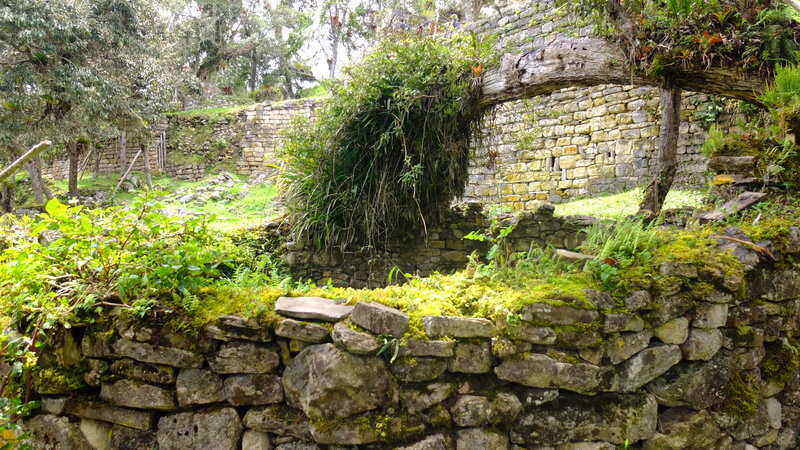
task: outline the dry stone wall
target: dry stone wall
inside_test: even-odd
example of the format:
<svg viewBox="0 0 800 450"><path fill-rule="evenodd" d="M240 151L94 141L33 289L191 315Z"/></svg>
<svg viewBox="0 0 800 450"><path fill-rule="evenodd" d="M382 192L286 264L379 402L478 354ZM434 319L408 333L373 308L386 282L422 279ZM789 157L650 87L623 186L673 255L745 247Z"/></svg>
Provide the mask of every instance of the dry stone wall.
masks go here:
<svg viewBox="0 0 800 450"><path fill-rule="evenodd" d="M800 247L800 229L795 229L792 254L775 254L777 262L765 263L752 248L721 240L721 251L731 249L749 269L744 277L711 271L699 264L664 262L651 287L618 300L603 292L586 291L589 303L568 298L525 304L512 320L439 316L417 316L377 303L346 304L322 298L278 298L274 315L262 318L222 317L205 327L199 336L185 335L163 325L134 322L116 314L89 328L65 329L57 350L41 357L34 383L42 399L42 411L25 422L37 448L56 449L342 449L614 449L620 446L649 449L796 449L800 421L800 375L797 348L800 331L800 272L791 262ZM62 365L46 368L47 360Z"/></svg>
<svg viewBox="0 0 800 450"><path fill-rule="evenodd" d="M250 230L252 234L261 233L260 241L282 243L277 251L296 279L327 280L336 285L356 287L375 287L387 285L389 273L396 273L397 282L403 280L403 274L426 276L435 272L448 273L462 269L466 266L472 253L486 255L489 243L465 239L466 235L474 231L482 232L491 226L492 220L479 203L468 203L444 212L437 222L428 225L427 235L418 234L399 239L383 251L341 252L318 250L313 243L296 240L287 242L286 236L293 235L278 222L268 224L260 230ZM505 216L495 219L499 226L514 226L513 230L504 241L511 252L525 252L531 249L549 246L566 249L574 249L582 242L584 235L582 231L596 220L585 216L553 217L554 206L539 201L535 208L522 214Z"/></svg>

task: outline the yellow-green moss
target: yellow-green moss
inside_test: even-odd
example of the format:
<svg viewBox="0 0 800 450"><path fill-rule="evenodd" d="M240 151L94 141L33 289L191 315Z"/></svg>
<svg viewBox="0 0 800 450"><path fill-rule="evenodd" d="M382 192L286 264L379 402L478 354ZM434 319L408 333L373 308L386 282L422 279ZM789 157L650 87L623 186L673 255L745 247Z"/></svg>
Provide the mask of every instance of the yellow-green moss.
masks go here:
<svg viewBox="0 0 800 450"><path fill-rule="evenodd" d="M755 377L751 376L745 372L736 370L731 375L726 386L726 401L724 405L724 411L729 414L740 419L746 419L752 417L757 411L760 405L761 399L761 382Z"/></svg>

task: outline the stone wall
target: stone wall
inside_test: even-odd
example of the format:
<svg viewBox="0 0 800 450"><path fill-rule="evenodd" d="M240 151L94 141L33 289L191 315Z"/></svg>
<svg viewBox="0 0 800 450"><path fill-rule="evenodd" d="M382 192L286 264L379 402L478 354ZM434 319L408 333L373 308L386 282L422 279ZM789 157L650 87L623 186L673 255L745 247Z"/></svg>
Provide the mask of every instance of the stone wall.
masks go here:
<svg viewBox="0 0 800 450"><path fill-rule="evenodd" d="M299 117L310 117L313 111L321 105L323 100L319 99L306 99L302 100L295 100L261 103L248 108L239 114L246 122L246 132L241 143L242 151L237 167L240 173L250 175L274 172L274 168L281 165L276 156L276 152L280 146L283 138L283 133L287 131L292 121Z"/></svg>
<svg viewBox="0 0 800 450"><path fill-rule="evenodd" d="M487 230L492 221L476 202L445 211L437 222L428 224L427 236L416 234L392 244L388 249L379 252L371 251L344 253L317 250L311 242L290 241L283 244L277 251L296 279L328 280L336 285L356 287L373 287L384 286L391 281L387 277L395 271L397 280L402 282L403 274L426 276L435 272L448 273L465 268L473 251L481 256L486 254L489 243L463 239L470 232ZM546 246L574 250L583 240L582 229L593 223L595 219L580 216L566 217L553 217L554 206L539 201L535 208L522 214L505 216L496 220L502 226L514 226L513 230L504 241L511 252L527 252L533 247L540 248ZM272 242L285 242L290 233L280 222L268 224L261 230L248 230L253 234L263 233L261 239Z"/></svg>
<svg viewBox="0 0 800 450"><path fill-rule="evenodd" d="M199 336L183 334L163 325L130 321L117 314L88 328L64 330L57 350L41 355L33 382L42 399L42 410L25 422L38 448L57 449L309 449L332 448L411 449L614 449L620 446L649 449L796 449L800 421L800 377L797 335L800 331L800 272L790 263L798 254L776 256L777 262L762 262L754 250L723 240L749 269L744 278L688 263L663 263L651 287L617 300L602 292L586 291L589 302L563 297L524 304L512 320L432 316L419 317L376 303L343 304L320 298L282 298L276 302L274 315L250 319L225 315L203 329ZM800 229L794 229L792 249L800 249Z"/></svg>

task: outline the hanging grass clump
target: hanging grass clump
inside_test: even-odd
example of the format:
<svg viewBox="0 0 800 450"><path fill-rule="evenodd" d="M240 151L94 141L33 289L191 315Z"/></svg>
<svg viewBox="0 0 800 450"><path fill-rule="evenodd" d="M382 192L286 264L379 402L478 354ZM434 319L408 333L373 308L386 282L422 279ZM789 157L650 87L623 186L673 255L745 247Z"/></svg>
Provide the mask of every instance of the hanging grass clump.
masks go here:
<svg viewBox="0 0 800 450"><path fill-rule="evenodd" d="M281 155L285 165L282 180L283 197L294 233L314 240L320 247L346 250L379 249L405 235L423 233L428 219L463 193L466 182L470 141L481 115L478 99L480 78L491 54L491 44L466 35L436 36L404 35L384 39L361 64L348 69L344 80L333 87L331 97L313 119L298 122L289 134Z"/></svg>

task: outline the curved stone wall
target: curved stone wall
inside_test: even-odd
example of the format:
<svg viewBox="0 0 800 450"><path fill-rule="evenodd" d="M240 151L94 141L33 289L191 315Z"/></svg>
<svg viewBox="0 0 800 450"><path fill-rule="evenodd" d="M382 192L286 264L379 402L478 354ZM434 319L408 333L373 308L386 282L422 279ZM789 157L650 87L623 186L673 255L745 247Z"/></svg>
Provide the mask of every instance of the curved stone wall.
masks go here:
<svg viewBox="0 0 800 450"><path fill-rule="evenodd" d="M33 384L42 397L42 411L26 422L38 448L239 449L395 448L412 449L610 449L627 445L649 449L796 449L800 410L800 357L797 338L800 331L800 273L791 261L800 246L800 230L794 229L791 255L776 255L777 262L762 262L753 248L720 239L720 247L732 250L749 269L744 278L684 262L663 263L653 287L616 300L601 292L587 292L589 304L564 298L525 305L517 314L500 320L434 316L418 318L373 302L350 306L320 298L281 298L275 306L276 316L269 320L224 316L193 337L159 325L131 322L113 314L105 325L66 330L56 351L43 355Z"/></svg>

